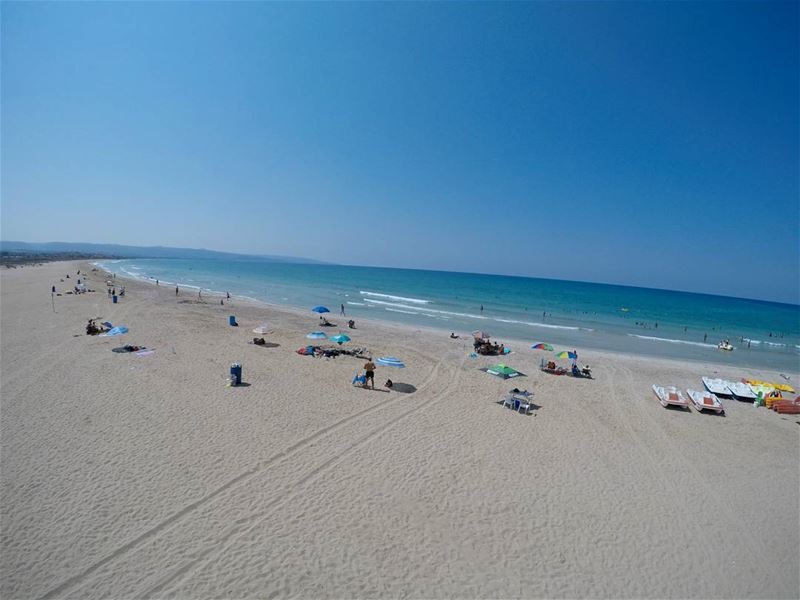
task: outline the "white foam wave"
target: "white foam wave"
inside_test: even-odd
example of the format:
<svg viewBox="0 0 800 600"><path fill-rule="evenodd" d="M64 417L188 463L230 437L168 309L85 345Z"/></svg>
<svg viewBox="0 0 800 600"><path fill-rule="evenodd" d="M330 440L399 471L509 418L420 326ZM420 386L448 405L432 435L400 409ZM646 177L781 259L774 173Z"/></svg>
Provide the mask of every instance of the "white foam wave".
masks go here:
<svg viewBox="0 0 800 600"><path fill-rule="evenodd" d="M531 322L508 319L495 318L492 320L505 323L520 324L536 327L548 328L552 329L573 330L594 331L593 329L574 326L565 326L535 322Z"/></svg>
<svg viewBox="0 0 800 600"><path fill-rule="evenodd" d="M347 301L348 306L349 305L362 306L366 306L366 304L364 303L357 302L351 301Z"/></svg>
<svg viewBox="0 0 800 600"><path fill-rule="evenodd" d="M486 320L487 317L465 313L445 311L418 306L410 306L403 304L365 298L365 301L373 305L377 305L393 307L404 310L420 311L415 314L418 314L428 316L427 313L431 313L440 315L459 316L469 318Z"/></svg>
<svg viewBox="0 0 800 600"><path fill-rule="evenodd" d="M429 304L430 301L422 299L404 297L387 294L378 293L366 291L360 291L359 293L363 296L367 296L379 298L385 298L391 300L397 300L403 302L409 302L415 304Z"/></svg>
<svg viewBox="0 0 800 600"><path fill-rule="evenodd" d="M628 336L642 339L672 343L691 345L702 347L716 348L716 345L712 344L672 339L649 336L645 336L636 334L630 334L629 332Z"/></svg>
<svg viewBox="0 0 800 600"><path fill-rule="evenodd" d="M421 314L413 311L408 311L390 308L386 307L388 308L385 308L386 311L400 313L414 315L418 315Z"/></svg>

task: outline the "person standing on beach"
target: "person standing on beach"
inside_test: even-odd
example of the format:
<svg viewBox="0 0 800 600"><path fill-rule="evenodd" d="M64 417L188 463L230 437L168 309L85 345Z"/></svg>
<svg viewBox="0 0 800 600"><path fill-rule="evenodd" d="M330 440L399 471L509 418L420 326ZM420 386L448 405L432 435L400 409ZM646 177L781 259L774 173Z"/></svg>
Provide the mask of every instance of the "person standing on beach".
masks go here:
<svg viewBox="0 0 800 600"><path fill-rule="evenodd" d="M156 285L159 286L159 281L160 280L156 279Z"/></svg>
<svg viewBox="0 0 800 600"><path fill-rule="evenodd" d="M229 292L226 292L226 299L230 300L230 296Z"/></svg>
<svg viewBox="0 0 800 600"><path fill-rule="evenodd" d="M343 302L341 305L340 314L343 316L345 316L345 308Z"/></svg>
<svg viewBox="0 0 800 600"><path fill-rule="evenodd" d="M177 297L179 292L179 288L177 284L175 290L176 297Z"/></svg>
<svg viewBox="0 0 800 600"><path fill-rule="evenodd" d="M366 388L367 382L371 382L371 389L375 390L374 389L374 372L376 368L375 364L371 360L367 360L369 361L364 365L365 373L365 381L364 385Z"/></svg>

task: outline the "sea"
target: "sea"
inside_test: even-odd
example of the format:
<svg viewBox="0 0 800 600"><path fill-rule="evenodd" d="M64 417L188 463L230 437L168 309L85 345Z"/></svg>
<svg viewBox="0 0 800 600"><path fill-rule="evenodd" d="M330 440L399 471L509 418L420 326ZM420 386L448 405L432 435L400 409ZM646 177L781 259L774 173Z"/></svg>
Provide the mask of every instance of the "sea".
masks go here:
<svg viewBox="0 0 800 600"><path fill-rule="evenodd" d="M310 308L320 305L330 308L329 320L345 322L340 315L342 305L348 319L368 318L434 328L463 335L479 329L489 333L493 339L531 345L543 342L553 345L556 350L581 348L781 370L800 372L800 305L692 293L572 281L453 272L315 264L285 263L254 259L127 259L97 261L98 267L136 279L210 293L220 293L309 310L309 330L314 329L319 318ZM721 351L716 345L726 338L735 350Z"/></svg>

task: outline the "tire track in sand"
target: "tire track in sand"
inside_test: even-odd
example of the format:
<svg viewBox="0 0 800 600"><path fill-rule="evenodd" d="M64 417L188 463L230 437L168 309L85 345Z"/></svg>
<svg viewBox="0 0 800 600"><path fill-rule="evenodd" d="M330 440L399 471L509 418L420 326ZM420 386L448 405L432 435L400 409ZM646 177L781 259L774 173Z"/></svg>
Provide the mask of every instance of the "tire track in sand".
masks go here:
<svg viewBox="0 0 800 600"><path fill-rule="evenodd" d="M122 556L148 540L166 531L192 512L216 499L226 492L244 483L259 473L276 465L290 458L316 441L329 435L352 422L396 404L402 396L370 406L317 431L249 469L239 474L194 502L189 504L140 534L74 575L68 578L38 597L38 600L47 600L60 595L79 584L86 578L107 564ZM418 390L423 390L436 379L443 360L424 353L416 352L435 365Z"/></svg>
<svg viewBox="0 0 800 600"><path fill-rule="evenodd" d="M395 427L418 411L437 404L442 398L447 395L460 378L461 370L464 360L460 363L454 367L451 379L443 389L427 400L423 401L390 420L373 429L335 455L304 474L300 479L285 486L285 490L278 495L277 499L270 503L263 511L238 520L217 542L200 552L193 558L172 573L161 579L154 585L134 594L138 597L151 597L163 594L163 590L175 582L179 583L192 573L201 570L210 563L213 557L199 565L210 554L218 555L224 552L239 540L241 536L245 535L260 527L263 520L275 514L283 504L297 502L302 496L302 492L298 489L313 481L324 472L340 463L357 449L368 444L385 432ZM249 527L243 528L249 522Z"/></svg>

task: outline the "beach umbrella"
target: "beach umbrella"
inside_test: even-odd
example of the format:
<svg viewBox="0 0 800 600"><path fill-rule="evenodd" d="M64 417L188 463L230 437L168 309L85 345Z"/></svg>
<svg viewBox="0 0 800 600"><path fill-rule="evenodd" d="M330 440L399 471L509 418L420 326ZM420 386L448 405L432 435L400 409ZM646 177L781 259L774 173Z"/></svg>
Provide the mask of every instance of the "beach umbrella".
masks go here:
<svg viewBox="0 0 800 600"><path fill-rule="evenodd" d="M103 335L108 336L114 336L124 334L128 332L128 328L124 326L119 326L113 328Z"/></svg>
<svg viewBox="0 0 800 600"><path fill-rule="evenodd" d="M327 307L321 306L315 306L315 307L311 309L313 313L314 312L322 314L323 313L329 313L330 311Z"/></svg>
<svg viewBox="0 0 800 600"><path fill-rule="evenodd" d="M254 333L261 334L266 334L271 333L271 329L267 324L263 324L252 330Z"/></svg>
<svg viewBox="0 0 800 600"><path fill-rule="evenodd" d="M553 347L549 344L545 343L537 343L539 344L532 345L531 348L534 349L544 350L549 351L553 351Z"/></svg>
<svg viewBox="0 0 800 600"><path fill-rule="evenodd" d="M344 334L338 334L334 336L332 336L328 339L335 342L340 345L351 340L352 339L348 336Z"/></svg>
<svg viewBox="0 0 800 600"><path fill-rule="evenodd" d="M307 334L306 337L309 339L327 339L327 335L324 333L320 331L315 331Z"/></svg>
<svg viewBox="0 0 800 600"><path fill-rule="evenodd" d="M500 363L486 368L484 369L480 369L490 374L501 378L506 379L520 376L524 376L524 374L504 364Z"/></svg>
<svg viewBox="0 0 800 600"><path fill-rule="evenodd" d="M577 359L577 354L570 351L565 351L558 352L556 355L557 358L567 359Z"/></svg>
<svg viewBox="0 0 800 600"><path fill-rule="evenodd" d="M381 357L376 360L376 363L381 365L399 368L405 368L405 364L399 359L395 357Z"/></svg>
<svg viewBox="0 0 800 600"><path fill-rule="evenodd" d="M491 337L489 333L481 330L477 330L472 332L473 337L477 339L488 339Z"/></svg>

